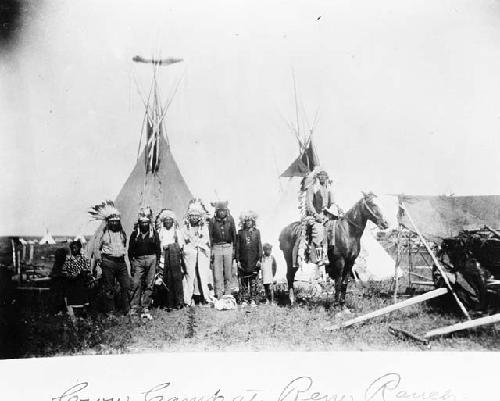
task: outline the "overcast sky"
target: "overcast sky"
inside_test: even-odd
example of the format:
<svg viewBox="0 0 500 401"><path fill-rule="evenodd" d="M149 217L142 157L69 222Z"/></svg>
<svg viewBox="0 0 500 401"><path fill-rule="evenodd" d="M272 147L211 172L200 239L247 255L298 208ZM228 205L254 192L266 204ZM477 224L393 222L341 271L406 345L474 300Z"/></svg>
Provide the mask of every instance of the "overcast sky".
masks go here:
<svg viewBox="0 0 500 401"><path fill-rule="evenodd" d="M210 201L217 196L228 199L235 210L248 207L263 211L279 198L278 174L297 156L298 145L287 124L295 121L292 69L295 75L302 114L311 122L319 113L314 135L320 159L333 176L338 200L345 209L360 197L360 190L372 190L379 194L500 194L500 1L372 1L127 1L69 1L32 2L16 47L0 52L0 155L3 167L0 176L0 234L42 234L46 226L54 233L89 231L87 207L108 198L114 199L135 164L144 108L137 89L147 91L151 76L149 67L131 63L133 55L181 57L185 62L161 70L161 89L166 98L181 77L182 82L168 112L166 125L174 156L192 192Z"/></svg>

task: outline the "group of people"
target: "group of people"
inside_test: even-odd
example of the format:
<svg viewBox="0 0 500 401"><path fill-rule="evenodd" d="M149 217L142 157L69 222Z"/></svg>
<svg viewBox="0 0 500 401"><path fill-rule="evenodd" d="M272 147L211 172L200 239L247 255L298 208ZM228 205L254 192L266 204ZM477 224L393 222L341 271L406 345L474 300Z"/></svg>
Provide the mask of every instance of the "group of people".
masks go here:
<svg viewBox="0 0 500 401"><path fill-rule="evenodd" d="M162 209L154 219L152 210L148 207L140 209L132 234L128 238L121 224L120 213L111 201L92 207L90 213L95 219L103 221L91 250L91 263L79 251L75 251L82 260L79 272L92 271L100 278L103 297L102 308L106 314L120 308L123 313L151 319L150 309L155 291L155 301L170 310L198 304L208 306L225 296L236 294L241 306L257 306L257 280L260 273L266 294L266 304L273 301L272 285L277 268L276 260L272 255L272 247L269 243L262 244L260 232L256 226L257 214L251 211L242 213L238 230L226 202L214 202L215 213L211 218L201 199L193 199L189 204L184 219L180 222L172 209Z"/></svg>
<svg viewBox="0 0 500 401"><path fill-rule="evenodd" d="M251 211L240 214L239 231L228 208L228 202L214 202L215 213L211 217L201 199L194 199L189 202L184 218L181 222L171 209L162 209L154 219L152 210L148 207L139 209L137 221L129 240L122 226L120 214L111 200L92 207L89 212L96 220L102 220L101 229L92 248L92 263L81 254L81 245L78 241L71 244L71 255L64 264L62 275L68 278L79 277L79 273L90 271L99 275L103 296L102 309L107 313L113 311L118 303L124 313L151 318L149 311L155 287L161 295L155 299L168 310L194 305L196 299L200 305L208 305L225 296L232 295L238 288L238 296L241 306L256 306L257 280L260 273L265 290L267 303L273 300L272 285L277 268L276 261L272 254L272 247L269 243L262 244L260 232L256 226L257 214ZM327 172L319 168L302 181L302 222L309 227L311 250L308 259L318 264L327 263L325 246L333 246L335 239L328 230L338 213L334 203ZM294 263L299 263L304 256L305 239L296 243L294 250ZM331 243L326 245L327 237Z"/></svg>

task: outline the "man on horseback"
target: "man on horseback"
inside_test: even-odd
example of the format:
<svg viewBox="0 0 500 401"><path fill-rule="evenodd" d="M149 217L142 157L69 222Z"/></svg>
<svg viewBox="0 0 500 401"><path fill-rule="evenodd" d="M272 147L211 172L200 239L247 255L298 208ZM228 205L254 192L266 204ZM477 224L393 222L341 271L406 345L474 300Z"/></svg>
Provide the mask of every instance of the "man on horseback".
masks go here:
<svg viewBox="0 0 500 401"><path fill-rule="evenodd" d="M298 244L297 256L304 259L303 253L305 249L305 232L310 233L310 243L309 260L320 265L325 265L329 263L327 255L328 246L335 246L335 221L338 217L339 213L338 208L335 204L330 180L328 174L324 169L317 167L310 176L305 178L303 182L302 189L305 193L303 209L305 212L302 219L302 229L304 232L302 244Z"/></svg>

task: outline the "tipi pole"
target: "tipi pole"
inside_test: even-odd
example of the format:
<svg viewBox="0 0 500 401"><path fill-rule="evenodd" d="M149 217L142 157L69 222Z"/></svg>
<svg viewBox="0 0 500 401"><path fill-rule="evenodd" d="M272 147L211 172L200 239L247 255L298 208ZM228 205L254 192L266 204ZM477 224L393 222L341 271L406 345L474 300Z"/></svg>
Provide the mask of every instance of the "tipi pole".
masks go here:
<svg viewBox="0 0 500 401"><path fill-rule="evenodd" d="M496 238L500 238L500 233L496 230L492 228L487 225L484 225L485 228L496 236L498 237Z"/></svg>
<svg viewBox="0 0 500 401"><path fill-rule="evenodd" d="M299 139L300 141L300 135L299 110L297 96L296 86L295 73L292 67L292 73L294 89L295 106L296 112L297 133Z"/></svg>
<svg viewBox="0 0 500 401"><path fill-rule="evenodd" d="M397 245L396 243L397 249L395 265L395 272L394 281L395 285L394 294L394 303L398 302L397 301L397 297L399 281L399 270L401 255L401 232L402 228L401 224L398 224Z"/></svg>
<svg viewBox="0 0 500 401"><path fill-rule="evenodd" d="M446 273L423 236L413 220L403 201L402 205L408 218L414 229L426 248L434 263L438 269L447 287L452 294L455 300L460 308L462 312L469 321L471 319L465 307L458 297L454 291L448 278Z"/></svg>
<svg viewBox="0 0 500 401"><path fill-rule="evenodd" d="M408 237L408 244L407 242L408 248L408 267L409 265L408 272L409 270L408 279L408 286L411 287L412 287L412 275L414 268L413 264L412 251L412 241L411 234L409 234Z"/></svg>
<svg viewBox="0 0 500 401"><path fill-rule="evenodd" d="M457 331L462 330L473 328L483 325L496 323L500 321L500 313L493 315L484 317L459 323L453 325L431 330L424 335L424 338L429 338L437 336L444 335Z"/></svg>
<svg viewBox="0 0 500 401"><path fill-rule="evenodd" d="M447 293L449 289L443 288L439 288L421 295L413 297L397 303L385 307L347 321L336 325L325 328L325 330L333 331L338 329L345 328L364 321L387 314L394 311L416 304L441 296Z"/></svg>

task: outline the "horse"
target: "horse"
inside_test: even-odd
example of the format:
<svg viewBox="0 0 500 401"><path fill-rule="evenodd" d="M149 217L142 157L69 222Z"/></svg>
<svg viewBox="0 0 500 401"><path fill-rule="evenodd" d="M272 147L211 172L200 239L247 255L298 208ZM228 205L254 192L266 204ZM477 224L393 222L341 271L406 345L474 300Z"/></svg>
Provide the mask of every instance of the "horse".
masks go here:
<svg viewBox="0 0 500 401"><path fill-rule="evenodd" d="M375 194L371 193L365 194L363 191L363 196L351 209L338 219L335 226L335 246L327 246L327 256L329 263L325 266L325 270L335 283L335 293L334 304L346 309L345 304L346 293L349 277L352 273L352 268L361 250L360 240L368 220L376 224L379 229L388 229L388 224L382 214L378 205L374 202ZM296 242L300 240L301 222L297 221L285 227L281 232L279 238L280 246L287 264L287 278L290 302L294 305L295 299L293 285L298 266L294 267L293 250ZM332 238L324 238L330 243Z"/></svg>

